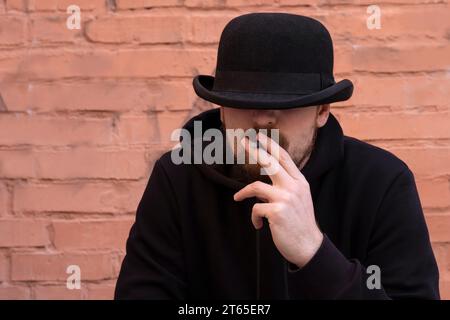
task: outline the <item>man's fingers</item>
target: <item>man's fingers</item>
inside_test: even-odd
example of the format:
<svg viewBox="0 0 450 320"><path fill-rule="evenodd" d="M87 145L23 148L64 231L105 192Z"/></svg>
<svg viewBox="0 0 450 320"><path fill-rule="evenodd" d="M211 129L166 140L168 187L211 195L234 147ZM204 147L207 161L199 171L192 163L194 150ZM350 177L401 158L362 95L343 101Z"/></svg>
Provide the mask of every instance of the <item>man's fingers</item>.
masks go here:
<svg viewBox="0 0 450 320"><path fill-rule="evenodd" d="M263 218L265 218L269 219L270 216L273 211L273 205L270 203L256 203L253 207L251 216L252 224L254 225L255 229L259 229L263 227Z"/></svg>
<svg viewBox="0 0 450 320"><path fill-rule="evenodd" d="M263 148L257 148L255 143L250 141L246 136L240 141L251 158L255 160L265 171L265 172L274 183L281 183L290 177L289 176L276 159L272 156Z"/></svg>
<svg viewBox="0 0 450 320"><path fill-rule="evenodd" d="M270 155L266 152L262 152L258 153L258 150L259 151L257 147L256 142L251 140L246 137L245 137L241 139L241 143L244 148L245 149L249 156L249 163L253 164L257 163L262 167L267 167L271 165L271 160Z"/></svg>
<svg viewBox="0 0 450 320"><path fill-rule="evenodd" d="M246 186L239 191L234 195L234 200L239 201L243 200L247 198L256 197L264 201L269 202L275 201L277 194L275 187L260 181L256 181Z"/></svg>
<svg viewBox="0 0 450 320"><path fill-rule="evenodd" d="M300 171L296 165L293 161L288 152L283 148L275 141L261 132L259 132L257 136L259 141L262 145L272 156L278 160L280 164L286 171L290 176L296 179L300 179L302 175Z"/></svg>

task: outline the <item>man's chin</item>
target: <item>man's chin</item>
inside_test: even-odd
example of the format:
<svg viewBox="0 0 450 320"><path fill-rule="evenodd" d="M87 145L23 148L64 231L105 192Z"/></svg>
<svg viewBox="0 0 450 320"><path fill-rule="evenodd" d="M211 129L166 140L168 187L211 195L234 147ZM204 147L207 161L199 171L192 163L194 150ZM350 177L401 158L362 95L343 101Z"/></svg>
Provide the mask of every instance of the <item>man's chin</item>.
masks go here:
<svg viewBox="0 0 450 320"><path fill-rule="evenodd" d="M237 168L240 173L241 178L246 181L251 182L259 181L271 184L271 180L270 177L266 174L264 174L264 170L258 165L254 164L236 164Z"/></svg>

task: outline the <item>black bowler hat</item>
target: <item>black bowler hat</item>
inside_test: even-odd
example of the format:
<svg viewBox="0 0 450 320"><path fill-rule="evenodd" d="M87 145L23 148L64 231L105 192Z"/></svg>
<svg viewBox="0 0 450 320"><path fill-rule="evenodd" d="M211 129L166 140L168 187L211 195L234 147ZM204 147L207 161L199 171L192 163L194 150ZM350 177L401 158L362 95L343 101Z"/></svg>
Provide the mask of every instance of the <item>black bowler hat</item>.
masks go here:
<svg viewBox="0 0 450 320"><path fill-rule="evenodd" d="M354 87L350 80L345 79L336 83L333 76L333 45L329 32L319 21L305 16L285 13L250 13L233 18L225 27L221 35L218 51L215 77L206 75L198 75L193 80L194 89L197 95L204 99L219 105L237 108L266 109L284 109L325 104L350 99Z"/></svg>

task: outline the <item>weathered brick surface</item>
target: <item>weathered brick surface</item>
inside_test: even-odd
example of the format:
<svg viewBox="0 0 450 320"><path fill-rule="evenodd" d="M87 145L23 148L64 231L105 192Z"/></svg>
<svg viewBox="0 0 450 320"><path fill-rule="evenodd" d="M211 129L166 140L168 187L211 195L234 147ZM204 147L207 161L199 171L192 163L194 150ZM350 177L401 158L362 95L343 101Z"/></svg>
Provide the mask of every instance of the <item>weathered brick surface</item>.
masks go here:
<svg viewBox="0 0 450 320"><path fill-rule="evenodd" d="M329 0L76 0L0 0L0 299L111 299L127 236L138 204L154 162L171 145L170 136L172 130L182 125L187 117L212 106L196 98L191 85L192 77L198 73L211 74L214 69L220 32L229 20L239 14L255 11L275 11L310 15L322 21L329 29L334 39L336 79L351 78L355 85L354 96L349 101L338 103L332 107L347 134L378 145L396 154L407 163L415 175L441 274L441 296L450 299L450 108L449 47L450 11L446 0ZM80 265L82 273L82 290L67 290L65 283L67 278L66 267L71 264ZM367 5L378 4L381 9L381 30L370 30L366 27ZM66 29L67 7L76 3L81 9L81 30Z"/></svg>

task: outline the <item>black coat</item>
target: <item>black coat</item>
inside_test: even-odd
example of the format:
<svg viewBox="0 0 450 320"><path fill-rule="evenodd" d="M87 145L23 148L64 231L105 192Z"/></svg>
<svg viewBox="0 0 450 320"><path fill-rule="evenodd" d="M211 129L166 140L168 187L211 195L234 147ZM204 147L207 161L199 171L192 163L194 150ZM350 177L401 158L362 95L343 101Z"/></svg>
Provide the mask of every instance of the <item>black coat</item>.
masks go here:
<svg viewBox="0 0 450 320"><path fill-rule="evenodd" d="M174 165L168 151L156 163L137 210L136 220L130 232L126 247L127 252L122 265L115 292L115 299L218 299L393 299L408 298L439 299L438 272L413 175L405 163L387 151L345 135L336 119L331 113L326 125L319 129L315 147L307 164L302 171L310 185L318 225L325 235L323 243L311 261L304 268L295 270L275 248L267 222L258 232L252 225L250 215L255 198L239 202L233 201L233 194L246 184L230 176L230 165ZM203 120L203 130L220 127L219 110L213 109L193 118L184 126L192 130L193 120ZM368 289L367 279L372 273L365 269L371 265L379 266L381 273L382 289Z"/></svg>

